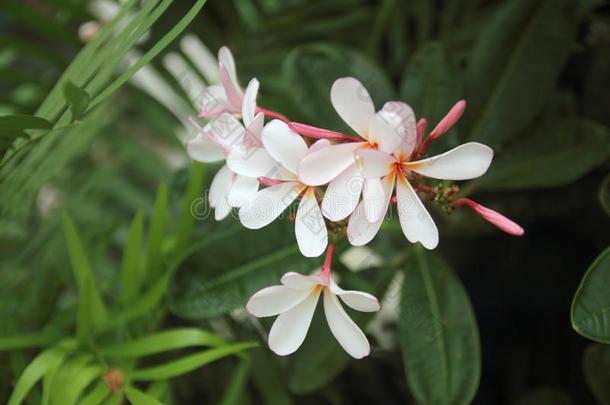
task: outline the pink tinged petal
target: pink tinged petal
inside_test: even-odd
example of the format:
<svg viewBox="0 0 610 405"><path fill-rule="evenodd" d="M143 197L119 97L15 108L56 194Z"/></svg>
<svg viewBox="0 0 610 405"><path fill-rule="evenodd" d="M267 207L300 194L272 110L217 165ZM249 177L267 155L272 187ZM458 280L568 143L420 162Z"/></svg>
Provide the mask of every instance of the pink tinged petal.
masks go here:
<svg viewBox="0 0 610 405"><path fill-rule="evenodd" d="M318 257L324 252L328 244L328 236L325 222L312 188L308 188L303 195L296 214L295 227L295 232L298 245L301 252L305 257Z"/></svg>
<svg viewBox="0 0 610 405"><path fill-rule="evenodd" d="M298 196L303 188L296 182L286 182L263 189L259 191L251 202L243 205L239 212L239 217L242 224L249 229L259 229L267 225L277 218Z"/></svg>
<svg viewBox="0 0 610 405"><path fill-rule="evenodd" d="M264 177L282 180L293 180L297 177L285 169L269 155L269 153L263 148L247 148L243 146L232 150L227 157L227 164L235 173L249 177Z"/></svg>
<svg viewBox="0 0 610 405"><path fill-rule="evenodd" d="M461 201L466 205L467 205L479 216L503 231L512 235L521 236L524 234L524 229L516 223L498 212L484 206L468 199L462 199Z"/></svg>
<svg viewBox="0 0 610 405"><path fill-rule="evenodd" d="M241 109L242 115L242 119L246 127L249 127L251 123L254 118L256 110L256 99L259 87L259 81L254 77L249 83L246 89L243 99Z"/></svg>
<svg viewBox="0 0 610 405"><path fill-rule="evenodd" d="M365 87L356 79L352 77L346 77L335 80L331 89L331 102L336 111L346 124L352 128L356 133L366 138L369 124L369 119L375 115L375 108L371 98Z"/></svg>
<svg viewBox="0 0 610 405"><path fill-rule="evenodd" d="M262 131L262 141L265 148L273 158L284 166L288 170L296 175L299 162L302 160L308 149L307 145L303 138L289 128L287 124L282 121L275 119L266 124Z"/></svg>
<svg viewBox="0 0 610 405"><path fill-rule="evenodd" d="M356 164L352 164L333 180L329 184L325 192L321 207L323 215L330 220L334 222L342 220L349 216L353 212L357 205L361 194L364 182L364 178L360 175L360 170Z"/></svg>
<svg viewBox="0 0 610 405"><path fill-rule="evenodd" d="M288 272L283 275L281 279L281 283L286 286L293 289L300 290L309 290L317 285L322 284L320 277L317 275L304 275L299 273L293 272Z"/></svg>
<svg viewBox="0 0 610 405"><path fill-rule="evenodd" d="M245 135L243 141L242 146L247 149L258 148L262 147L261 133L263 128L264 122L264 113L257 113L253 119L247 127Z"/></svg>
<svg viewBox="0 0 610 405"><path fill-rule="evenodd" d="M355 162L354 152L366 144L358 141L353 143L345 143L330 146L305 155L299 165L298 170L299 180L303 183L308 185L315 186L326 184L335 178L351 165Z"/></svg>
<svg viewBox="0 0 610 405"><path fill-rule="evenodd" d="M476 142L471 142L459 146L440 155L414 162L403 163L403 165L408 169L428 177L447 180L465 180L479 177L485 173L491 163L493 156L493 150L487 146Z"/></svg>
<svg viewBox="0 0 610 405"><path fill-rule="evenodd" d="M240 175L236 175L235 177L227 198L230 205L234 207L240 207L252 201L256 195L259 185L258 179L256 178L248 177Z"/></svg>
<svg viewBox="0 0 610 405"><path fill-rule="evenodd" d="M203 130L212 140L222 146L225 150L229 151L241 145L245 135L245 129L241 123L232 114L224 113L219 116L207 124L205 126Z"/></svg>
<svg viewBox="0 0 610 405"><path fill-rule="evenodd" d="M370 353L370 346L366 337L362 331L348 315L343 308L338 299L328 288L324 288L324 311L330 329L340 345L349 355L357 359L363 358Z"/></svg>
<svg viewBox="0 0 610 405"><path fill-rule="evenodd" d="M301 345L305 338L313 317L320 292L320 288L315 288L303 301L291 309L280 314L275 321L270 331L268 341L270 349L278 355L282 356L294 353Z"/></svg>
<svg viewBox="0 0 610 405"><path fill-rule="evenodd" d="M389 153L395 152L398 148L405 149L404 153L410 155L415 143L416 134L415 123L415 117L411 107L404 103L400 102L390 102L385 104L383 109L374 115L369 122L369 142L374 142L378 144L380 150Z"/></svg>
<svg viewBox="0 0 610 405"><path fill-rule="evenodd" d="M397 161L388 153L372 149L361 149L355 152L356 160L357 164L361 171L363 177L371 179L383 177L392 172L394 163Z"/></svg>
<svg viewBox="0 0 610 405"><path fill-rule="evenodd" d="M212 85L205 88L199 95L197 99L197 106L200 117L206 117L210 118L215 117L228 110L229 106L224 87L219 85Z"/></svg>
<svg viewBox="0 0 610 405"><path fill-rule="evenodd" d="M235 113L241 113L241 110L243 98L243 93L240 87L233 82L227 69L223 64L220 64L220 76L221 82L224 88L230 107L230 112Z"/></svg>
<svg viewBox="0 0 610 405"><path fill-rule="evenodd" d="M218 56L218 61L220 65L224 66L227 72L228 76L233 88L240 97L241 98L243 97L243 93L237 77L236 64L233 56L229 48L224 46L219 49Z"/></svg>
<svg viewBox="0 0 610 405"><path fill-rule="evenodd" d="M348 239L353 246L363 246L370 242L375 236L379 230L384 219L384 216L377 221L372 223L367 220L365 212L364 202L360 202L351 216L348 224L347 233ZM388 196L387 203L389 205L391 195L394 188L395 177L393 174L384 178L382 182L386 196ZM387 205L385 210L387 212Z"/></svg>
<svg viewBox="0 0 610 405"><path fill-rule="evenodd" d="M332 145L330 141L327 139L319 139L310 146L306 154L309 154Z"/></svg>
<svg viewBox="0 0 610 405"><path fill-rule="evenodd" d="M363 191L363 202L365 210L365 216L369 222L374 223L380 220L385 216L388 206L388 200L391 196L386 194L381 179L377 178L378 179L365 179Z"/></svg>
<svg viewBox="0 0 610 405"><path fill-rule="evenodd" d="M437 138L449 131L457 122L463 114L466 107L466 100L460 100L455 104L447 114L437 125L432 131L429 136L433 139Z"/></svg>
<svg viewBox="0 0 610 405"><path fill-rule="evenodd" d="M339 296L344 303L353 309L362 312L375 312L380 310L381 308L380 304L376 297L371 294L365 292L349 290L344 290L341 288L331 279L330 285L329 287L331 292L335 295Z"/></svg>
<svg viewBox="0 0 610 405"><path fill-rule="evenodd" d="M416 128L416 145L420 145L423 139L427 126L427 121L425 118L421 118L417 123Z"/></svg>
<svg viewBox="0 0 610 405"><path fill-rule="evenodd" d="M268 287L258 291L249 299L246 305L247 311L254 316L259 317L263 317L274 316L290 310L302 302L312 293L312 289L306 290L297 290L281 285Z"/></svg>
<svg viewBox="0 0 610 405"><path fill-rule="evenodd" d="M397 193L397 206L398 214L402 230L408 240L413 243L420 242L426 249L433 249L438 245L439 237L437 228L432 218L419 198L409 183L404 177L400 176L397 182L396 195Z"/></svg>
<svg viewBox="0 0 610 405"><path fill-rule="evenodd" d="M201 134L186 143L187 152L193 160L206 163L215 162L223 160L225 156L224 151L220 146L212 142L204 135Z"/></svg>

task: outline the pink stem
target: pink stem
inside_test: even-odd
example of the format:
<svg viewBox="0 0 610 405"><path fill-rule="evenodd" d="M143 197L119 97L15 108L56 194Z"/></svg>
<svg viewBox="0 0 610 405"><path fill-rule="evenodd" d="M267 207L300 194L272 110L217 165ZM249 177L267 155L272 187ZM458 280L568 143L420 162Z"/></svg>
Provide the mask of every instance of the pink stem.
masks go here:
<svg viewBox="0 0 610 405"><path fill-rule="evenodd" d="M321 271L320 276L326 283L330 283L330 279L332 264L332 259L334 254L335 246L333 243L330 243L327 248L326 254L323 266Z"/></svg>
<svg viewBox="0 0 610 405"><path fill-rule="evenodd" d="M316 139L326 139L342 141L359 142L363 141L358 137L349 135L338 132L317 127L306 124L295 122L289 122L288 124L291 129L301 135L304 136Z"/></svg>
<svg viewBox="0 0 610 405"><path fill-rule="evenodd" d="M256 112L262 112L264 115L269 117L278 119L287 123L291 122L290 121L286 116L280 113L260 107L256 107Z"/></svg>

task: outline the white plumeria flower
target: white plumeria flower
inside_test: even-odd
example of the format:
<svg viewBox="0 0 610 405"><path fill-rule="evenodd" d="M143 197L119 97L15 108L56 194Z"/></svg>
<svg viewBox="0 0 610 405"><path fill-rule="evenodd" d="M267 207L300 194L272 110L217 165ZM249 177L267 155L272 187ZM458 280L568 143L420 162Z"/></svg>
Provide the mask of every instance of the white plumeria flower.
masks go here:
<svg viewBox="0 0 610 405"><path fill-rule="evenodd" d="M364 199L383 200L383 186L379 179L363 179L355 160L355 151L364 148L376 148L391 153L403 142L411 139L396 131L402 121L413 118L412 110L406 104L399 102L387 102L377 114L371 98L364 86L356 78L346 77L335 80L330 95L333 106L344 122L363 138L363 142L341 143L308 155L301 163L298 169L299 178L302 183L310 185L328 185L322 205L322 212L330 221L339 221L349 216L357 206L362 191ZM368 220L372 222L379 220L380 210L367 212Z"/></svg>
<svg viewBox="0 0 610 405"><path fill-rule="evenodd" d="M242 206L239 212L240 222L248 229L259 229L269 224L278 217L301 195L301 200L296 214L295 225L295 232L298 245L302 254L307 257L316 257L321 255L327 247L328 241L328 235L325 222L315 195L316 188L305 185L298 181L297 170L299 163L307 154L330 146L330 142L326 140L319 140L309 148L303 138L290 129L287 124L279 120L273 120L266 125L262 131L261 139L265 150L271 155L273 159L281 164L280 170L275 169L272 173L265 173L265 177L285 180L259 191L249 204ZM246 174L254 175L261 167L254 165L245 165L241 168L246 170Z"/></svg>
<svg viewBox="0 0 610 405"><path fill-rule="evenodd" d="M330 330L346 352L353 357L359 359L367 356L370 352L370 344L362 331L348 315L341 304L339 298L349 307L362 312L374 312L380 309L379 301L372 295L364 292L342 290L334 281L329 273L309 276L288 272L281 279L282 284L265 288L254 294L248 302L246 308L253 315L257 317L266 317L279 315L274 322L269 334L268 343L271 350L280 356L292 354L300 347L305 338L315 311L320 294L323 294L324 311Z"/></svg>
<svg viewBox="0 0 610 405"><path fill-rule="evenodd" d="M244 98L244 92L237 77L236 66L234 58L228 47L224 46L219 49L218 56L220 84L212 85L205 88L200 96L200 116L210 118L216 117L223 113L240 114L242 111L242 106Z"/></svg>
<svg viewBox="0 0 610 405"><path fill-rule="evenodd" d="M466 143L444 153L436 156L416 161L409 161L413 148L416 132L414 118L404 121L405 128L404 133L411 139L401 143L393 150L360 149L356 152L358 163L361 168L363 177L381 182L383 193L383 204L363 199L351 217L348 226L348 238L353 245L359 246L364 245L371 241L378 231L384 218L396 184L397 209L402 231L411 243L420 242L426 249L434 249L438 244L439 237L436 225L408 179L413 172L431 178L449 180L466 180L481 176L486 172L493 158L493 150L487 146L476 142ZM374 212L381 207L379 219L371 223L365 213L372 202Z"/></svg>

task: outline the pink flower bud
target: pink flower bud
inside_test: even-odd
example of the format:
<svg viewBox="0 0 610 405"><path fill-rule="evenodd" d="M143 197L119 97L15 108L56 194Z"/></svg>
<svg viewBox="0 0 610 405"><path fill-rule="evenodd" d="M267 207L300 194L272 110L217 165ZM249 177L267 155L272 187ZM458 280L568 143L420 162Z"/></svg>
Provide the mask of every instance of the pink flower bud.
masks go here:
<svg viewBox="0 0 610 405"><path fill-rule="evenodd" d="M478 215L501 230L512 235L521 236L524 234L524 229L516 223L506 217L505 216L474 201L466 198L462 198L456 202L456 206L467 205Z"/></svg>
<svg viewBox="0 0 610 405"><path fill-rule="evenodd" d="M463 114L466 107L466 100L461 100L456 103L446 115L437 125L429 135L430 140L434 140L447 132L456 124Z"/></svg>

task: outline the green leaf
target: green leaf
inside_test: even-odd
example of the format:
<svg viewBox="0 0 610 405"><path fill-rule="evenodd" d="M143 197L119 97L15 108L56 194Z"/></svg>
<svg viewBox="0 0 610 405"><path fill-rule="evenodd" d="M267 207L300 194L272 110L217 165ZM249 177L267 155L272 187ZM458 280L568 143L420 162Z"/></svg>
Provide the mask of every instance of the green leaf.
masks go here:
<svg viewBox="0 0 610 405"><path fill-rule="evenodd" d="M610 294L607 293L610 291L610 246L600 254L589 268L584 276L572 302L571 315L572 327L580 334L592 340L603 343L610 344Z"/></svg>
<svg viewBox="0 0 610 405"><path fill-rule="evenodd" d="M541 110L552 93L556 82L571 51L581 14L576 11L576 2L569 0L513 0L505 3L489 21L487 25L478 35L478 41L469 62L466 80L466 95L469 105L465 116L468 138L482 142L497 149L527 127Z"/></svg>
<svg viewBox="0 0 610 405"><path fill-rule="evenodd" d="M484 176L474 182L472 187L482 190L490 191L556 187L568 184L580 178L594 168L607 160L610 156L610 132L607 128L589 120L576 118L565 118L567 119L551 120L535 129L536 135L516 140L514 144L501 153Z"/></svg>
<svg viewBox="0 0 610 405"><path fill-rule="evenodd" d="M64 84L63 93L64 91L64 96L69 106L72 116L71 121L77 120L83 117L88 107L90 99L89 94L84 90L73 83L69 81Z"/></svg>
<svg viewBox="0 0 610 405"><path fill-rule="evenodd" d="M598 195L599 197L600 204L607 215L610 216L610 174L608 174L601 183Z"/></svg>
<svg viewBox="0 0 610 405"><path fill-rule="evenodd" d="M446 263L433 254L423 252L421 246L415 248L415 261L406 266L400 307L399 326L401 344L408 385L417 402L425 404L467 404L471 402L478 387L481 370L481 362L478 331L473 311L466 291Z"/></svg>
<svg viewBox="0 0 610 405"><path fill-rule="evenodd" d="M77 333L78 339L81 344L89 343L94 329L104 324L108 319L107 311L101 298L95 286L92 272L83 246L77 230L72 220L67 213L64 212L63 217L64 232L74 275L79 289L79 304L77 316Z"/></svg>
<svg viewBox="0 0 610 405"><path fill-rule="evenodd" d="M67 353L67 347L53 347L42 352L32 360L20 376L10 397L7 405L20 405L33 386L49 371L53 369L62 363Z"/></svg>
<svg viewBox="0 0 610 405"><path fill-rule="evenodd" d="M199 162L193 162L191 165L191 170L182 208L176 231L176 243L175 250L178 254L182 254L188 246L195 223L195 217L193 214L193 204L200 196L202 192L202 188L204 172L204 165Z"/></svg>
<svg viewBox="0 0 610 405"><path fill-rule="evenodd" d="M97 364L92 354L86 353L77 355L64 362L46 389L50 394L50 404L54 404L71 405L76 404L78 400L88 386L103 374L104 368L99 364Z"/></svg>
<svg viewBox="0 0 610 405"><path fill-rule="evenodd" d="M222 398L220 405L239 405L245 403L243 398L251 367L251 361L246 359L241 361L236 367L230 380L229 385Z"/></svg>
<svg viewBox="0 0 610 405"><path fill-rule="evenodd" d="M592 344L585 350L583 357L583 372L585 380L597 401L600 405L610 405L610 347L606 345Z"/></svg>
<svg viewBox="0 0 610 405"><path fill-rule="evenodd" d="M284 61L283 67L284 75L290 86L290 90L296 104L308 120L318 126L353 133L353 130L347 128L333 108L330 102L330 92L332 84L336 79L346 76L353 76L361 81L379 108L383 102L393 99L394 92L385 72L362 54L357 51L328 44L313 44L298 47L291 51Z"/></svg>
<svg viewBox="0 0 610 405"><path fill-rule="evenodd" d="M163 267L163 262L162 245L168 218L168 189L166 184L162 183L157 190L157 194L150 223L146 261L146 266L145 277L155 280Z"/></svg>
<svg viewBox="0 0 610 405"><path fill-rule="evenodd" d="M122 290L121 299L124 305L132 302L137 297L140 290L142 277L140 263L142 252L143 216L141 212L138 212L130 225L127 238L123 252L123 257L120 274L121 276L121 286Z"/></svg>
<svg viewBox="0 0 610 405"><path fill-rule="evenodd" d="M285 237L294 234L293 223L286 221L277 221L263 229L255 231L247 230L240 226L235 226L223 231L217 231L207 237L194 247L173 278L169 291L169 307L178 316L189 319L202 319L221 315L244 306L248 298L259 289L279 282L281 275L288 271L309 273L322 263L320 259L313 260L304 258L300 253L293 237Z"/></svg>
<svg viewBox="0 0 610 405"><path fill-rule="evenodd" d="M107 384L103 381L99 381L89 393L80 401L79 405L97 405L102 404L105 399L111 394L110 389Z"/></svg>
<svg viewBox="0 0 610 405"><path fill-rule="evenodd" d="M423 45L412 57L403 74L400 94L400 98L413 108L418 118L426 118L430 126L434 127L460 98L460 90L461 84L458 80L459 75L444 42L440 41L432 41ZM437 148L447 148L457 146L459 140L450 132L431 145Z"/></svg>
<svg viewBox="0 0 610 405"><path fill-rule="evenodd" d="M256 371L250 375L253 383L259 392L264 403L282 405L293 405L292 397L284 385L282 371L279 366L278 362L274 361L270 356L274 356L266 347L253 349L249 353L252 359L252 368Z"/></svg>
<svg viewBox="0 0 610 405"><path fill-rule="evenodd" d="M204 330L193 328L181 328L161 332L134 340L130 342L118 344L112 346L104 347L99 350L101 354L112 357L133 358L149 355L176 349L194 346L216 346L223 345L224 341L218 337Z"/></svg>
<svg viewBox="0 0 610 405"><path fill-rule="evenodd" d="M127 387L125 390L125 394L127 398L132 405L161 405L163 404L151 396L133 387Z"/></svg>
<svg viewBox="0 0 610 405"><path fill-rule="evenodd" d="M134 381L161 380L171 378L184 374L217 360L230 355L239 353L250 348L256 347L257 343L244 342L220 347L208 350L191 355L185 356L177 360L171 361L161 365L133 371L130 376Z"/></svg>
<svg viewBox="0 0 610 405"><path fill-rule="evenodd" d="M20 115L10 115L8 116L0 116L0 137L11 137L15 133L30 129L39 129L48 130L52 128L52 124L45 119L36 116Z"/></svg>
<svg viewBox="0 0 610 405"><path fill-rule="evenodd" d="M46 346L54 341L57 337L47 333L41 333L33 335L24 335L6 336L0 337L0 351L18 350L27 348L42 347Z"/></svg>

